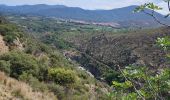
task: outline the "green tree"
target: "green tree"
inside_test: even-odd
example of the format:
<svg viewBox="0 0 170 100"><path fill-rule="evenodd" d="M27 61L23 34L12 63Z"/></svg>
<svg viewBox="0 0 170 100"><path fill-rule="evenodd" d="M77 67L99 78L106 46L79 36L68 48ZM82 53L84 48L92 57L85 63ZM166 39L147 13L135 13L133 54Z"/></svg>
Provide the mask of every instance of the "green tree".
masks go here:
<svg viewBox="0 0 170 100"><path fill-rule="evenodd" d="M62 68L53 68L49 69L48 73L51 80L60 85L69 86L71 86L75 84L76 82L76 77L77 79L75 72L74 71Z"/></svg>

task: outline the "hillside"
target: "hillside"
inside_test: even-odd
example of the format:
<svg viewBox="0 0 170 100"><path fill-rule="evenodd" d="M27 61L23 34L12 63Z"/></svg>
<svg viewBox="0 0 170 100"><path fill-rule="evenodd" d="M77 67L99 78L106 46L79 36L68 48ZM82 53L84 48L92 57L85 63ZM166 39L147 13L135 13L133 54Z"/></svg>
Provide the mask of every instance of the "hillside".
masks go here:
<svg viewBox="0 0 170 100"><path fill-rule="evenodd" d="M107 76L109 73L113 73L117 72L117 67L118 65L123 68L129 65L140 66L147 66L155 69L164 67L169 65L165 57L166 53L157 45L156 41L158 37L169 36L169 29L164 28L142 29L118 29L110 27L99 26L95 25L88 25L80 24L72 22L63 21L56 19L51 18L33 17L21 17L23 16L12 17L8 16L9 20L18 24L24 28L24 29L30 33L37 39L48 45L52 46L59 49L67 58L77 62L83 67L90 72L99 80L106 81Z"/></svg>
<svg viewBox="0 0 170 100"><path fill-rule="evenodd" d="M2 99L18 98L32 100L33 98L48 99L50 95L53 100L111 100L114 98L127 98L124 100L131 100L128 98L133 98L132 100L136 100L137 96L136 89L141 90L142 95L150 100L159 94L169 99L169 69L170 64L167 58L169 51L168 52L169 40L165 40L170 37L170 29L165 27L153 28L148 27L144 28L129 27L127 28L117 28L105 25L92 24L88 24L77 22L74 20L66 20L48 17L43 15L37 16L37 14L48 9L61 9L66 9L70 11L71 8L64 6L55 6L41 5L36 5L32 6L28 5L7 7L2 5L8 14L4 17L0 17L0 72L2 80L0 84L0 97L4 97ZM135 22L139 21L139 24L143 20L150 24L154 25L148 21L149 17L143 19L143 15L139 15L137 18L129 15L128 10L130 11L136 6L132 6L114 10L114 13L120 14L119 19L114 15L115 20L119 20L122 25L129 22ZM124 17L120 15L124 14L132 17L135 21L128 20ZM103 10L95 10L95 14L105 13L104 15L108 15ZM161 89L161 92L153 95L154 91L151 89L153 88L157 90ZM78 8L73 8L78 12L85 10ZM111 9L108 16L112 16L112 11ZM162 90L164 86L166 86L166 90ZM35 13L31 12L36 8ZM50 94L45 96L44 93ZM159 37L161 41L157 41ZM70 13L67 12L70 18ZM121 22L120 18L124 19ZM162 84L156 84L160 82ZM152 84L156 86L152 87Z"/></svg>
<svg viewBox="0 0 170 100"><path fill-rule="evenodd" d="M68 54L68 57L78 62L87 69L96 77L100 79L101 79L111 71L117 71L118 67L118 65L122 67L123 68L130 65L137 66L147 66L148 68L155 69L155 70L161 68L168 66L170 66L165 56L166 56L166 52L165 52L157 45L156 41L158 37L168 36L170 35L169 30L170 29L163 29L159 28L157 29L151 29L145 30L131 31L125 32L119 33L121 32L115 33L109 33L87 36L89 35L82 35L70 36L64 37L65 41L69 42L72 44L74 44L77 49L81 53L76 55Z"/></svg>
<svg viewBox="0 0 170 100"><path fill-rule="evenodd" d="M138 6L130 6L122 8L115 9L109 10L87 10L76 7L70 7L59 5L47 5L41 4L39 5L32 5L14 6L10 6L0 5L0 12L5 13L9 13L25 15L32 15L48 17L53 17L65 19L71 19L80 21L95 22L111 23L112 22L120 24L123 26L123 24L130 24L132 26L138 25L145 26L150 26L152 23L152 26L157 26L157 25L151 17L146 15L143 13L135 13L131 12ZM159 19L167 23L168 23L161 14L155 12L155 14L158 18ZM150 10L146 10L149 12L150 12Z"/></svg>
<svg viewBox="0 0 170 100"><path fill-rule="evenodd" d="M6 44L3 40L3 38L0 34L0 55L9 51L8 45L7 47Z"/></svg>
<svg viewBox="0 0 170 100"><path fill-rule="evenodd" d="M54 94L54 99L50 97L52 100L67 100L68 98L75 99L90 99L97 100L100 98L102 99L107 98L106 92L107 94L110 89L110 87L106 84L95 79L91 73L81 68L80 64L73 62L66 58L58 48L54 48L50 45L47 45L30 35L23 31L25 30L15 24L3 20L5 19L1 17L0 30L0 34L2 38L1 40L4 46L9 48L9 51L4 52L0 57L0 68L1 72L5 72L7 76L11 76L8 79L13 81L17 84L11 85L14 87L9 88L5 84L0 85L5 90L0 90L2 91L2 95L6 95L10 98L16 98L10 93L16 90L17 96L21 96L28 99L34 96L28 97L27 94L23 94L20 92L28 92L28 96L35 94L35 96L35 97L43 95L41 93L50 93ZM30 89L36 92L31 92ZM36 91L40 91L40 94L38 93ZM24 84L20 87L17 86ZM44 100L46 97L42 97ZM25 83L29 85L24 85ZM47 94L47 99L49 98ZM23 89L26 88L26 90ZM3 79L3 75L2 76Z"/></svg>
<svg viewBox="0 0 170 100"><path fill-rule="evenodd" d="M82 100L170 100L170 23L170 14L164 15L157 12L166 13L166 11L162 4L166 3L170 13L170 0L163 0L159 2L154 0L148 1L131 1L125 0L119 1L113 0L107 1L93 0L73 0L69 1L65 0L35 0L25 0L21 1L17 0L3 0L0 3L0 100ZM106 10L102 9L98 10L90 10L79 8L85 6L89 9L96 8L110 8L113 4L115 9ZM47 5L49 4L64 4L72 6L76 7L72 7L61 5ZM7 6L9 5L16 5L14 6Z"/></svg>
<svg viewBox="0 0 170 100"><path fill-rule="evenodd" d="M48 100L46 99L51 100L57 100L57 98L55 97L53 93L47 92L43 92L45 93L38 91L33 91L32 87L27 84L23 82L20 82L15 79L11 78L7 76L2 72L0 72L0 99L3 100L12 100L10 99L15 100Z"/></svg>

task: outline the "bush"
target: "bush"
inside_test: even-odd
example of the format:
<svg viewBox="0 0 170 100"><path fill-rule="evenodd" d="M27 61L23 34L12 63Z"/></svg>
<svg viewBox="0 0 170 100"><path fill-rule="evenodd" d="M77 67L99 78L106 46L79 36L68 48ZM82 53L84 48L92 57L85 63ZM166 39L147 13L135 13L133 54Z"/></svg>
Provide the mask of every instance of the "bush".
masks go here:
<svg viewBox="0 0 170 100"><path fill-rule="evenodd" d="M0 59L5 61L9 61L11 65L10 70L11 70L10 75L11 76L17 78L19 78L20 74L21 76L23 72L31 74L34 76L38 76L39 71L39 67L38 62L35 57L32 56L24 53L22 52L13 52L6 54L1 57Z"/></svg>
<svg viewBox="0 0 170 100"><path fill-rule="evenodd" d="M120 82L124 81L124 79L120 74L120 73L113 71L111 72L106 74L105 77L106 82L110 85L112 85L112 81L116 81Z"/></svg>
<svg viewBox="0 0 170 100"><path fill-rule="evenodd" d="M76 77L75 72L71 70L67 70L63 68L53 68L49 69L48 73L51 80L58 84L66 86L65 85L67 86L70 85L74 85L72 84L76 83Z"/></svg>
<svg viewBox="0 0 170 100"><path fill-rule="evenodd" d="M17 38L15 36L11 35L8 35L4 36L4 41L6 41L8 43L13 43L13 41Z"/></svg>
<svg viewBox="0 0 170 100"><path fill-rule="evenodd" d="M2 60L0 60L0 70L6 73L6 74L10 74L10 66L11 66L10 62Z"/></svg>
<svg viewBox="0 0 170 100"><path fill-rule="evenodd" d="M62 86L55 84L49 84L48 86L49 90L53 92L57 97L59 100L65 100L66 96L65 95L65 88Z"/></svg>
<svg viewBox="0 0 170 100"><path fill-rule="evenodd" d="M14 40L18 37L19 38L23 37L23 33L19 30L20 29L15 26L16 25L11 24L7 23L9 24L0 24L0 34L4 36L4 40L9 43L13 43Z"/></svg>
<svg viewBox="0 0 170 100"><path fill-rule="evenodd" d="M42 82L41 82L36 78L32 76L33 75L26 73L22 73L24 74L20 75L19 80L23 81L27 83L29 83L30 86L36 91L42 91L43 92L48 91L48 88L46 84Z"/></svg>

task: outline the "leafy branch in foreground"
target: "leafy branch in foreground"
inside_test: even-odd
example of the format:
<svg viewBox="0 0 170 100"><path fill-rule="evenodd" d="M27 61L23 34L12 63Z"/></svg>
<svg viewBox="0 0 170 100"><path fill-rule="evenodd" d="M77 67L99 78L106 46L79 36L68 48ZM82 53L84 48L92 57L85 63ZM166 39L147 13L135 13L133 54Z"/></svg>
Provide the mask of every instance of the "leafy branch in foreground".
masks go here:
<svg viewBox="0 0 170 100"><path fill-rule="evenodd" d="M167 66L164 67L166 68L154 69L147 67L141 67L129 66L123 69L122 69L118 66L119 67L119 71L125 79L125 81L123 82L114 81L112 82L113 86L113 92L108 95L110 100L169 100L170 96L170 68ZM148 15L152 17L155 21L162 25L167 26L169 29L170 25L167 24L160 21L155 15L155 11L160 10L162 10L162 8L158 6L153 3L145 3L145 4L138 7L133 11L136 12L143 12ZM169 53L170 47L170 37L165 37L163 38L158 38L157 40L157 44L161 46L167 53ZM167 3L169 11L170 13L170 0L162 0L165 1ZM168 14L164 17L166 18L170 16L170 14ZM170 57L170 55L167 55L168 60ZM145 9L149 9L152 11L146 12L149 11Z"/></svg>
<svg viewBox="0 0 170 100"><path fill-rule="evenodd" d="M112 93L113 98L117 100L168 100L166 99L170 98L169 89L170 91L170 70L168 69L160 70L160 71L156 73L153 71L149 70L145 67L135 67L129 66L131 67L126 67L125 69L121 71L121 75L122 73L126 79L126 81L121 83L114 81L113 82L113 87L114 89Z"/></svg>
<svg viewBox="0 0 170 100"><path fill-rule="evenodd" d="M164 9L158 6L153 3L146 3L138 7L133 11L136 12L142 12L146 14L147 15L151 16L155 21L164 26L169 27L170 27L170 25L163 22L159 20L155 14L155 10L156 11ZM170 0L162 0L165 1L167 3L169 11L170 12ZM163 17L165 18L169 17L170 13L169 12L168 14ZM151 10L152 11L147 11L147 9Z"/></svg>
<svg viewBox="0 0 170 100"><path fill-rule="evenodd" d="M169 100L170 96L170 68L164 68L159 69L151 70L151 68L145 67L139 67L129 66L124 69L119 68L120 73L122 74L126 81L122 82L113 81L113 92L109 94L111 100L115 99L116 100ZM170 50L170 39L169 37L165 37L163 38L158 38L157 43L159 45L165 49L166 51ZM169 58L170 58L170 56L166 56Z"/></svg>

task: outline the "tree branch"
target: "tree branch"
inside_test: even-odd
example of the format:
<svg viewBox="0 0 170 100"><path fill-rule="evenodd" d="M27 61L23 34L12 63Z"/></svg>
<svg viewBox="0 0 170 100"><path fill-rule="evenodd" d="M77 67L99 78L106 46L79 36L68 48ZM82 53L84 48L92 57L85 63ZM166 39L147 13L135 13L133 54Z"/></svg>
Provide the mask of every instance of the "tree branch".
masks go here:
<svg viewBox="0 0 170 100"><path fill-rule="evenodd" d="M170 12L170 1L168 1L168 9Z"/></svg>
<svg viewBox="0 0 170 100"><path fill-rule="evenodd" d="M136 92L142 99L142 100L146 100L145 99L142 95L137 89L133 83L132 82L133 86L133 87ZM125 76L123 71L121 69L119 65L118 64L118 68L121 73L125 79L127 81L133 82Z"/></svg>
<svg viewBox="0 0 170 100"><path fill-rule="evenodd" d="M143 10L142 12L150 16L158 23L164 26L169 27L170 27L170 25L166 24L162 22L154 15L154 11L152 9L152 14L147 12Z"/></svg>

